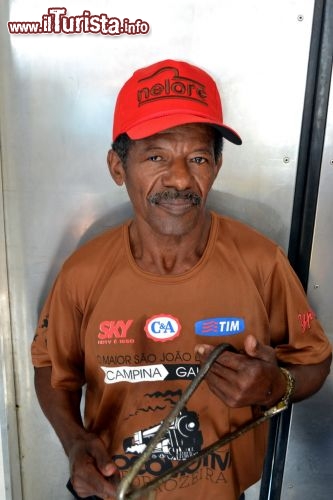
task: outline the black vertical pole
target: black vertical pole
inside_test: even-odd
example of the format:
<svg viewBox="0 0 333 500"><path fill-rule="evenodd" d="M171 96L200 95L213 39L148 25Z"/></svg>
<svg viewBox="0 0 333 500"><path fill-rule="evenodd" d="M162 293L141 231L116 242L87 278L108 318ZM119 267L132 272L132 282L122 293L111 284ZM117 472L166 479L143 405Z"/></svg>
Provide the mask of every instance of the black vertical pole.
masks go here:
<svg viewBox="0 0 333 500"><path fill-rule="evenodd" d="M294 198L288 254L289 259L305 290L307 289L318 193L326 124L332 68L333 48L333 0L315 0L307 78L301 132ZM259 500L280 500L292 410L291 408L276 417L271 421L268 448L261 483L261 487Z"/></svg>

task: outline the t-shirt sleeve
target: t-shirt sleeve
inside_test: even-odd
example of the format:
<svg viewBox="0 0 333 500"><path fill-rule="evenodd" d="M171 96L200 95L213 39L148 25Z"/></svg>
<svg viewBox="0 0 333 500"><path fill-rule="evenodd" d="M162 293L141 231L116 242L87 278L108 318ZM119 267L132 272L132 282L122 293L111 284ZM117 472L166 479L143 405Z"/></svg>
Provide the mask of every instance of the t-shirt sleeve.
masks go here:
<svg viewBox="0 0 333 500"><path fill-rule="evenodd" d="M66 280L64 274L60 273L47 299L41 312L35 336L31 348L32 362L35 367L39 367L52 366L52 374L51 383L53 387L71 390L75 390L81 387L84 383L84 355L82 347L81 349L80 337L82 318L82 312L78 304L74 300L69 288L66 284Z"/></svg>
<svg viewBox="0 0 333 500"><path fill-rule="evenodd" d="M277 248L275 264L265 284L265 297L267 310L269 315L271 343L276 350L277 357L282 364L318 364L328 357L331 351L331 346L315 313L310 306L302 285L282 250Z"/></svg>

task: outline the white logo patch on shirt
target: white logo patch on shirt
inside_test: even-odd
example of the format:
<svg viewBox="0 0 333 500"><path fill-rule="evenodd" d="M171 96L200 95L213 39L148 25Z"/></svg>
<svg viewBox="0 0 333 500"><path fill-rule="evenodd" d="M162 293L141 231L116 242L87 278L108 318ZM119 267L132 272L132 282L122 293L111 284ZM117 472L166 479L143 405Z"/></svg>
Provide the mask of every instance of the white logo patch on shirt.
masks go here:
<svg viewBox="0 0 333 500"><path fill-rule="evenodd" d="M112 384L122 382L136 383L146 381L161 381L165 379L169 373L165 366L161 364L155 364L157 365L135 366L105 367L101 366L101 367L105 374L104 382L107 384Z"/></svg>
<svg viewBox="0 0 333 500"><path fill-rule="evenodd" d="M173 316L168 314L159 314L147 319L144 329L146 333L147 337L157 342L164 342L172 340L180 335L181 327L179 320Z"/></svg>

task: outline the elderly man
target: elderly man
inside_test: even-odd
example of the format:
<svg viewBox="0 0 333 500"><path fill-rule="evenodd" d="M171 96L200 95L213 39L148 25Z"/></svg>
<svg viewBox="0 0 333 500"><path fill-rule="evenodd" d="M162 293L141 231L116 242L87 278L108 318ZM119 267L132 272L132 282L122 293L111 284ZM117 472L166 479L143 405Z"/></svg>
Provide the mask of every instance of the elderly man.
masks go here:
<svg viewBox="0 0 333 500"><path fill-rule="evenodd" d="M141 484L199 452L203 447L257 415L264 408L306 398L320 388L329 372L331 348L284 254L276 244L241 223L207 210L205 201L221 167L223 138L239 145L241 140L238 134L224 123L220 96L214 81L205 71L185 62L166 60L136 71L120 90L114 114L113 145L108 154L109 170L116 185L125 185L134 210L133 219L99 236L76 251L65 263L43 309L32 350L37 395L43 410L59 437L69 459L72 491L77 498L114 498L116 486L111 479L124 474L142 452L213 347L223 342L231 343L238 352L224 352L214 364L207 378L174 421L146 464L139 472L136 484ZM156 492L157 499L179 500L185 498L238 500L246 489L260 478L265 451L267 428L264 424L197 462L159 487ZM86 389L83 422L80 407L83 385Z"/></svg>

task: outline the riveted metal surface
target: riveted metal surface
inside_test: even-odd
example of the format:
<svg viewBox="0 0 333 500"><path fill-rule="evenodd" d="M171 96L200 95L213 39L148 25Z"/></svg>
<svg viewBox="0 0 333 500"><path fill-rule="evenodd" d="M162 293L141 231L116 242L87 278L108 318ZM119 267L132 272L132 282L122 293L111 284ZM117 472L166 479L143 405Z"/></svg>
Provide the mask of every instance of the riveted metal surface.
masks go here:
<svg viewBox="0 0 333 500"><path fill-rule="evenodd" d="M333 374L331 373L322 389L311 398L294 406L293 417L287 456L287 466L285 470L284 483L282 498L293 500L304 499L329 500L333 487L333 476L332 472L333 444L332 418L333 412ZM331 84L330 100L327 118L324 149L322 159L320 183L318 197L315 228L308 284L308 297L313 308L320 319L332 343L333 343L333 311L332 307L333 287L333 279L332 256L333 234L331 215L333 211L333 168L331 162L333 155L333 101Z"/></svg>
<svg viewBox="0 0 333 500"><path fill-rule="evenodd" d="M8 275L9 294L4 290L11 314L11 340L16 391L11 384L7 385L18 406L19 438L24 500L62 500L67 498L63 488L68 476L67 460L56 437L43 416L35 397L29 351L40 306L64 258L86 239L129 216L131 212L125 191L112 183L107 170L105 158L111 141L112 113L118 87L138 67L163 58L181 58L202 66L214 75L222 89L226 119L243 137L243 147L225 144L223 168L210 197L210 206L249 223L277 241L286 249L288 243L312 17L313 1L289 0L281 2L231 0L188 0L154 4L150 0L113 2L107 0L95 3L72 0L67 6L69 15L80 15L85 8L96 14L105 12L111 17L141 19L149 23L150 31L148 35L110 37L88 34L66 35L8 35L6 20L39 21L50 6L41 1L12 0L1 2L1 120L0 124L3 183L4 222L7 258L4 271ZM14 416L0 413L4 429L13 422ZM324 282L313 266L320 293ZM15 453L11 450L4 430L6 454ZM319 312L325 317L327 304ZM21 500L18 492L13 500ZM8 345L3 355L10 353Z"/></svg>

